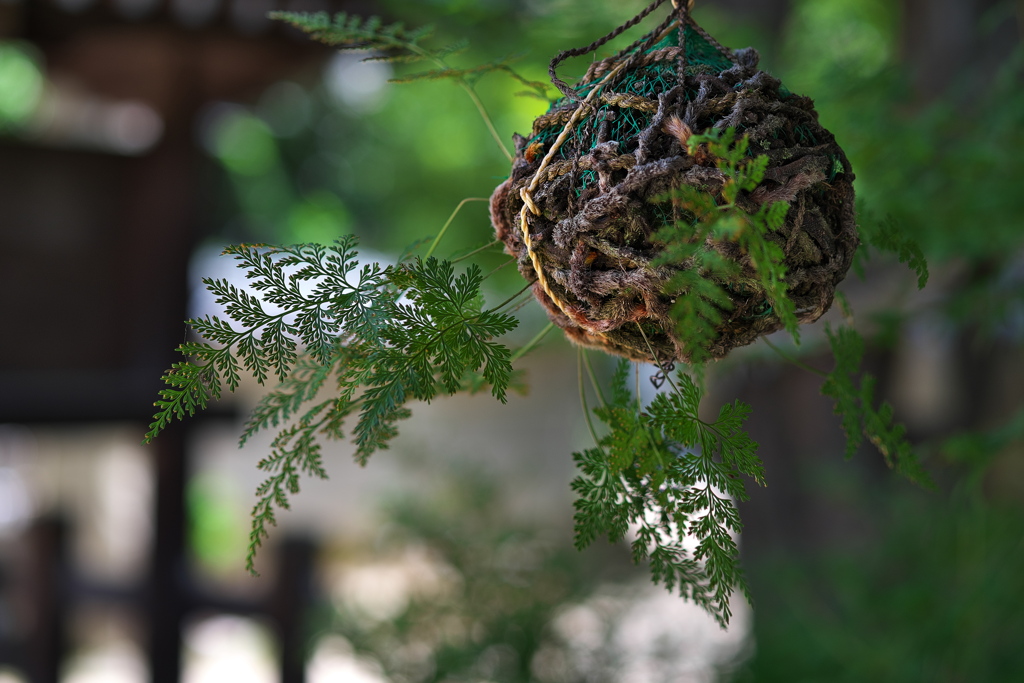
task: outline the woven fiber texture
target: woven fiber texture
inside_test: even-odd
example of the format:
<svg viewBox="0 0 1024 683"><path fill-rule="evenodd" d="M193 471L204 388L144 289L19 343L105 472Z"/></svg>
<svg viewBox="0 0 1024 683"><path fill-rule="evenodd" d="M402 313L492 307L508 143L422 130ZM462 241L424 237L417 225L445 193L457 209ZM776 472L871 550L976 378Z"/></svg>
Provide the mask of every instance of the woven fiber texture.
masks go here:
<svg viewBox="0 0 1024 683"><path fill-rule="evenodd" d="M831 307L837 284L846 276L858 243L854 212L853 171L843 151L819 123L811 99L788 92L775 77L757 69L759 55L754 49L727 51L697 25L686 10L676 10L665 22L621 53L593 64L573 88L553 79L566 95L535 121L530 137L515 136L516 153L510 176L491 196L491 219L496 231L551 318L574 342L636 360L661 363L690 360L669 310L680 293L665 289L675 270L689 265L653 266L664 246L651 237L665 226L693 220L667 198L671 191L687 184L717 198L726 179L710 155L687 154L686 135L730 127L750 140L750 154L769 156L768 170L757 188L741 194L736 204L752 215L766 202L789 202L785 223L766 237L785 253L786 283L800 323L814 322ZM713 359L783 327L762 289L749 285L754 264L734 242L708 239L706 246L741 265L735 281L715 281L732 300L705 351Z"/></svg>

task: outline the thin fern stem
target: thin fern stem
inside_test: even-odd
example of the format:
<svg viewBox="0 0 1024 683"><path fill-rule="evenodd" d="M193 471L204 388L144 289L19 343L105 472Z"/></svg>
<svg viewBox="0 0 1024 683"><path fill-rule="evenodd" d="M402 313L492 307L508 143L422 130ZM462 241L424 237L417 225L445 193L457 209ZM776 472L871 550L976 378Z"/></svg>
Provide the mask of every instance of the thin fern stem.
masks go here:
<svg viewBox="0 0 1024 683"><path fill-rule="evenodd" d="M487 273L483 278L485 280L487 279L499 271L516 262L516 259L511 258L506 261L500 265L496 267Z"/></svg>
<svg viewBox="0 0 1024 683"><path fill-rule="evenodd" d="M446 232L456 216L465 204L476 201L488 202L489 200L485 198L465 198L458 204L437 235L432 242L426 253L424 258L430 258L440 243Z"/></svg>
<svg viewBox="0 0 1024 683"><path fill-rule="evenodd" d="M476 107L487 128L495 142L511 164L513 156L505 146L486 108L473 87L464 77L459 77L454 80L464 89ZM431 60L442 69L452 68L442 59L413 43L409 43L407 47L412 51Z"/></svg>
<svg viewBox="0 0 1024 683"><path fill-rule="evenodd" d="M641 413L643 408L641 400L640 375L639 373L640 365L639 361L634 363L635 387L634 391L636 400L637 412Z"/></svg>
<svg viewBox="0 0 1024 683"><path fill-rule="evenodd" d="M586 397L583 375L583 370L582 366L586 360L587 371L593 381L593 374L585 350L581 347L577 347L578 383L578 387L581 404L587 425L592 438L597 446L604 453L604 449L594 427L589 406ZM604 405L604 399L599 395L600 400Z"/></svg>
<svg viewBox="0 0 1024 683"><path fill-rule="evenodd" d="M496 312L507 305L511 303L517 298L529 289L533 285L529 283L513 295L496 306L493 307L486 312Z"/></svg>
<svg viewBox="0 0 1024 683"><path fill-rule="evenodd" d="M492 137L510 163L513 161L513 157L503 143L500 135L496 129L488 112L472 86L467 83L462 79L459 79L459 83L464 89L470 97L484 121Z"/></svg>
<svg viewBox="0 0 1024 683"><path fill-rule="evenodd" d="M455 264L472 257L502 243L496 239L462 256L451 260L451 263Z"/></svg>
<svg viewBox="0 0 1024 683"><path fill-rule="evenodd" d="M643 414L643 406L641 398L640 377L639 371L640 369L640 363L634 363L635 373L635 385L636 407L637 414ZM659 462L663 462L660 456L660 451L655 441L649 424L641 423L640 427L647 439L651 447L651 453L658 458Z"/></svg>
<svg viewBox="0 0 1024 683"><path fill-rule="evenodd" d="M522 296L519 300L513 304L508 304L509 308L504 311L506 314L517 311L529 303L534 300L532 294L527 294L525 290L520 290L520 293L516 296Z"/></svg>
<svg viewBox="0 0 1024 683"><path fill-rule="evenodd" d="M525 296L521 301L511 308L506 311L507 314L517 313L522 309L528 305L537 300L532 296Z"/></svg>
<svg viewBox="0 0 1024 683"><path fill-rule="evenodd" d="M599 399L603 407L607 405L606 399L597 380L590 361L589 354L586 350L583 350L583 361L592 384Z"/></svg>
<svg viewBox="0 0 1024 683"><path fill-rule="evenodd" d="M513 353L510 358L510 363L514 363L529 352L540 343L543 339L554 327L554 323L550 322L525 345Z"/></svg>
<svg viewBox="0 0 1024 683"><path fill-rule="evenodd" d="M830 374L812 367L795 358L784 352L781 348L774 344L765 336L763 340L765 344L786 361L802 369L824 378L828 378Z"/></svg>

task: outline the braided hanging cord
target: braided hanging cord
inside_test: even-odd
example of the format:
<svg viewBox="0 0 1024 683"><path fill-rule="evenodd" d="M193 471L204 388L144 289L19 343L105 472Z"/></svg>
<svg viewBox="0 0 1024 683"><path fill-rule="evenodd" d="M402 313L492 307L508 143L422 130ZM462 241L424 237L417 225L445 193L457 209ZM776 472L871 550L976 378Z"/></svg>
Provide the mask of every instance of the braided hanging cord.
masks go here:
<svg viewBox="0 0 1024 683"><path fill-rule="evenodd" d="M549 65L549 74L552 84L566 97L571 101L580 102L579 95L563 81L557 77L556 70L557 66L570 57L582 56L594 52L602 46L620 35L637 24L663 4L665 0L656 0L632 19L601 38L584 47L562 51L552 59ZM635 43L615 56L617 57L636 47L639 43Z"/></svg>

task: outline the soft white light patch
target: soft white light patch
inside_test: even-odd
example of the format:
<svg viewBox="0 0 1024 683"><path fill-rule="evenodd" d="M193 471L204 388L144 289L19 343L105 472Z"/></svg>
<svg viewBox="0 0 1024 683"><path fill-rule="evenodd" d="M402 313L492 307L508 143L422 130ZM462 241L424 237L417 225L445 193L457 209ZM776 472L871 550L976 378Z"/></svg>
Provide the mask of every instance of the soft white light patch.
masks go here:
<svg viewBox="0 0 1024 683"><path fill-rule="evenodd" d="M70 81L51 81L46 84L37 109L30 120L26 122L26 131L39 143L57 147L93 149L116 154L134 156L147 152L159 142L164 132L164 121L153 108L139 101L105 99Z"/></svg>
<svg viewBox="0 0 1024 683"><path fill-rule="evenodd" d="M105 122L103 127L102 136L111 149L126 155L136 155L148 150L162 137L164 126L161 118L154 109L140 102L132 101L111 103L107 105Z"/></svg>
<svg viewBox="0 0 1024 683"><path fill-rule="evenodd" d="M559 671L572 671L576 677L611 673L620 683L642 683L648 681L672 681L678 683L713 683L718 680L717 672L737 660L747 646L750 629L750 608L741 596L734 596L731 604L733 615L729 628L724 630L700 607L658 587L646 584L632 593L598 595L582 604L566 608L553 622L553 629L564 645L564 649L549 647L539 652L531 667L541 680L555 680Z"/></svg>
<svg viewBox="0 0 1024 683"><path fill-rule="evenodd" d="M137 646L127 641L114 641L74 654L68 663L66 673L62 679L63 683L145 683L149 678L143 655ZM0 683L5 683L1 676Z"/></svg>
<svg viewBox="0 0 1024 683"><path fill-rule="evenodd" d="M341 636L327 636L319 641L307 668L307 679L309 683L388 683L388 679L382 675L380 665L375 661L365 657L356 657L348 641Z"/></svg>
<svg viewBox="0 0 1024 683"><path fill-rule="evenodd" d="M95 511L99 544L97 554L102 548L102 559L105 570L116 575L130 576L144 567L152 541L153 529L152 511L153 505L153 475L150 458L137 444L121 440L113 443L98 457L93 474L97 491Z"/></svg>
<svg viewBox="0 0 1024 683"><path fill-rule="evenodd" d="M31 443L26 432L19 428L0 424L0 537L16 535L25 528L33 516L34 506L29 487L23 475L23 469L31 455Z"/></svg>
<svg viewBox="0 0 1024 683"><path fill-rule="evenodd" d="M27 678L12 669L5 667L0 667L0 683L28 683Z"/></svg>
<svg viewBox="0 0 1024 683"><path fill-rule="evenodd" d="M356 566L347 566L341 569L332 591L340 609L352 610L373 621L385 621L397 617L405 610L412 599L420 597L435 597L449 592L460 579L456 571L429 553L426 548L414 546L407 549L402 556L391 562L370 563Z"/></svg>
<svg viewBox="0 0 1024 683"><path fill-rule="evenodd" d="M271 653L271 640L266 630L253 620L240 617L223 615L200 620L185 631L186 654L182 683L224 683L228 681L243 681L247 683L274 683L278 680L275 663Z"/></svg>
<svg viewBox="0 0 1024 683"><path fill-rule="evenodd" d="M324 83L328 91L337 103L359 114L365 114L375 112L383 106L387 93L386 88L388 79L392 77L393 73L391 66L383 62L366 62L362 56L339 53L328 62L324 75Z"/></svg>
<svg viewBox="0 0 1024 683"><path fill-rule="evenodd" d="M623 683L639 683L655 680L669 680L681 683L713 683L718 680L717 671L735 659L745 645L749 630L750 609L742 596L734 595L731 601L733 616L728 629L722 630L710 615L695 604L655 587L637 601L617 620L611 637L615 648L621 654L622 667L619 680Z"/></svg>

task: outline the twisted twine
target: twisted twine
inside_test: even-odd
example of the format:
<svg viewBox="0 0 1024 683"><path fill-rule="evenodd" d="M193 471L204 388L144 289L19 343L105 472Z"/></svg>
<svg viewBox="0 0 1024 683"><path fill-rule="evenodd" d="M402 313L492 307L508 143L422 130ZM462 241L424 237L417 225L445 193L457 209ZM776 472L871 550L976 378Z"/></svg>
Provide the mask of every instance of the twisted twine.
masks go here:
<svg viewBox="0 0 1024 683"><path fill-rule="evenodd" d="M658 101L636 95L625 93L605 93L598 98L602 103L624 108L630 108L637 109L646 113L655 113L658 108ZM570 119L576 108L567 109L558 110L541 116L535 120L533 130L534 134L553 126L562 125Z"/></svg>
<svg viewBox="0 0 1024 683"><path fill-rule="evenodd" d="M520 189L520 196L524 204L520 212L520 225L523 241L540 285L545 293L570 320L597 334L604 334L594 328L594 324L581 313L575 310L553 291L544 270L540 255L534 248L529 228L529 214L538 216L542 213L533 200L532 194L547 177L546 171L553 158L586 111L593 109L592 101L596 99L603 86L624 71L652 61L646 51L666 36L675 26L682 33L687 22L693 23L690 14L694 0L688 0L682 7L677 0L672 0L673 10L665 20L644 38L638 40L605 62L612 64L631 51L632 55L614 65L590 90L582 101L575 91L557 77L556 67L566 59L591 53L635 25L663 4L665 0L656 0L637 15L605 36L584 47L563 51L554 57L549 66L549 74L553 83L569 100L578 103L559 135L549 149L528 185ZM685 66L685 45L681 44L679 49L672 51L671 55L679 61L681 71ZM629 106L647 106L629 96L612 93L608 97L619 95L617 102L630 102ZM663 53L660 59L665 59L669 53Z"/></svg>

